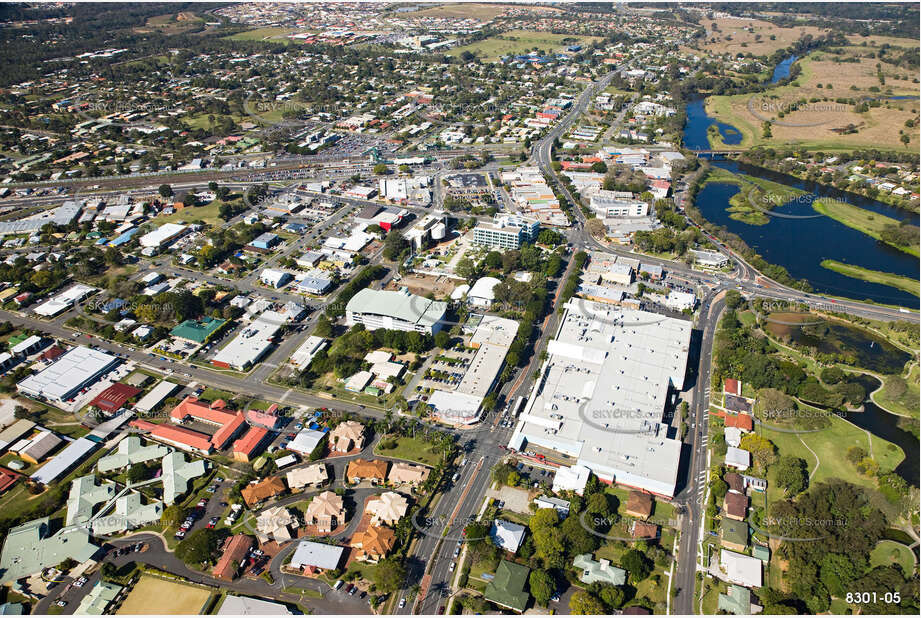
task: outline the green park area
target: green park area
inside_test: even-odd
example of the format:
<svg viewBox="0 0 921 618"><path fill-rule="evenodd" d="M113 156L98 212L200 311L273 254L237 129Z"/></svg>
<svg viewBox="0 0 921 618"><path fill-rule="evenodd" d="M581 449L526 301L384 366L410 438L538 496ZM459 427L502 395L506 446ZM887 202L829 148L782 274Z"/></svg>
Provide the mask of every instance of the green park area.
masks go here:
<svg viewBox="0 0 921 618"><path fill-rule="evenodd" d="M843 275L865 281L894 287L918 296L921 286L917 279L879 271L872 270L830 259L826 259L821 262L822 267L839 273Z"/></svg>
<svg viewBox="0 0 921 618"><path fill-rule="evenodd" d="M840 201L823 199L814 201L812 205L814 210L848 226L909 254L919 257L919 252L917 240L918 227L901 225L898 220ZM913 228L914 236L914 242L910 245L908 239L913 231L907 228ZM895 231L902 229L903 235L894 235Z"/></svg>
<svg viewBox="0 0 921 618"><path fill-rule="evenodd" d="M375 448L375 454L412 461L431 466L441 463L442 456L435 444L425 442L420 438L415 438L408 436L395 437L391 436L384 436Z"/></svg>

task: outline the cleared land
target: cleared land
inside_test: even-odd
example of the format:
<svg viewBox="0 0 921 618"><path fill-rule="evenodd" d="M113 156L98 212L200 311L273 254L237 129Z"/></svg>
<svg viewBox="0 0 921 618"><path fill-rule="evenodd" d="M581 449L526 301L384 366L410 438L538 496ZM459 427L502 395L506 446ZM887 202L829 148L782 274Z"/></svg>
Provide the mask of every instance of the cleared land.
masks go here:
<svg viewBox="0 0 921 618"><path fill-rule="evenodd" d="M855 56L848 47L841 54L815 53L797 61L802 73L790 84L753 95L746 94L708 97L707 114L737 128L742 135L742 148L764 145L775 147L785 145L836 150L864 147L917 151L918 137L917 121L919 104L916 99L886 100L890 96L917 96L917 86L911 82L912 72L887 64L882 64L883 84L878 76L875 59ZM861 111L849 102L837 102L838 98L858 100L880 100L880 106ZM911 138L907 145L901 142L899 134L903 131ZM717 135L711 136L714 146L725 147ZM770 137L764 137L764 122L770 122ZM910 120L915 121L915 127L909 128L904 124ZM860 54L873 52L871 47Z"/></svg>
<svg viewBox="0 0 921 618"><path fill-rule="evenodd" d="M824 34L826 30L810 26L783 28L766 21L752 19L719 18L715 19L702 19L700 24L707 29L705 41L701 46L703 50L716 54L731 53L752 54L756 56L769 55L775 51L787 47L805 35L818 36ZM716 32L711 28L714 23L717 27Z"/></svg>
<svg viewBox="0 0 921 618"><path fill-rule="evenodd" d="M821 262L821 267L837 272L846 276L870 282L877 283L897 288L910 293L919 297L919 281L916 279L879 271L875 271L858 266L848 264L834 260L826 259Z"/></svg>
<svg viewBox="0 0 921 618"><path fill-rule="evenodd" d="M188 30L198 26L198 25L205 20L191 12L178 12L180 13L162 15L149 18L144 27L136 28L135 31L139 33L145 33L154 31L166 35L174 35Z"/></svg>
<svg viewBox="0 0 921 618"><path fill-rule="evenodd" d="M898 220L840 201L823 199L824 200L815 200L812 204L813 210L883 242L881 235L882 231L888 226L901 224ZM908 246L885 243L904 252L919 257L919 250L917 246Z"/></svg>
<svg viewBox="0 0 921 618"><path fill-rule="evenodd" d="M485 20L490 20L506 12L510 7L509 5L493 4L469 3L456 3L454 4L447 4L423 9L412 13L413 17L421 16L437 18L473 18Z"/></svg>
<svg viewBox="0 0 921 618"><path fill-rule="evenodd" d="M199 614L211 594L209 590L144 575L140 579L122 604L117 613L123 615L163 614L180 615Z"/></svg>
<svg viewBox="0 0 921 618"><path fill-rule="evenodd" d="M534 50L550 53L564 46L576 44L585 44L599 40L599 37L569 35L523 30L512 30L499 35L492 37L464 46L455 48L450 51L448 55L457 56L468 51L483 59L490 61L498 60L501 56L524 54Z"/></svg>

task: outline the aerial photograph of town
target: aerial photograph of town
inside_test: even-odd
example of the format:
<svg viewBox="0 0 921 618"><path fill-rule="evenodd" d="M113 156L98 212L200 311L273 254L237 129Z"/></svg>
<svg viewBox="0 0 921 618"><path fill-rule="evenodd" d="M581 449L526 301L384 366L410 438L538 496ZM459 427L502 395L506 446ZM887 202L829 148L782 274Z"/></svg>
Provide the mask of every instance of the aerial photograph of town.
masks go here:
<svg viewBox="0 0 921 618"><path fill-rule="evenodd" d="M426 0L359 2L1 2L0 6L0 615L648 615L919 615L921 372L919 335L921 171L921 2L434 2Z"/></svg>

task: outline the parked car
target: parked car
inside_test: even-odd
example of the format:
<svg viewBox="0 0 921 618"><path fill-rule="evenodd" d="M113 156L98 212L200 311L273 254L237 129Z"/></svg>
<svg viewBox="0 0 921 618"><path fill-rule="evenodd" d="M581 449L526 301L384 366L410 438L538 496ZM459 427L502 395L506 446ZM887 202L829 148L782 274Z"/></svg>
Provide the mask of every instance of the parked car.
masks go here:
<svg viewBox="0 0 921 618"><path fill-rule="evenodd" d="M400 599L398 606L401 609L405 607L406 603L406 598L404 597Z"/></svg>

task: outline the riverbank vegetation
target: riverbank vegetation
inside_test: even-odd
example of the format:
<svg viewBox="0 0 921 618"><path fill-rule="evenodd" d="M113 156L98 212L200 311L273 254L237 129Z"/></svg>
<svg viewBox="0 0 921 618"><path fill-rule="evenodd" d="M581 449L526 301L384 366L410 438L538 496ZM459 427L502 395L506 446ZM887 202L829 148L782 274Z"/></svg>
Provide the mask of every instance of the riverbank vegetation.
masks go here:
<svg viewBox="0 0 921 618"><path fill-rule="evenodd" d="M820 213L904 252L919 257L919 227L915 226L841 201L823 198L813 201L812 207L815 211Z"/></svg>
<svg viewBox="0 0 921 618"><path fill-rule="evenodd" d="M703 185L713 182L718 183L731 184L739 187L740 191L729 200L730 206L727 210L731 213L730 218L752 225L764 225L768 223L770 210L788 203L802 196L807 195L805 191L766 179L743 174L736 174L722 168L712 166L703 181Z"/></svg>
<svg viewBox="0 0 921 618"><path fill-rule="evenodd" d="M894 287L918 296L921 286L916 278L911 278L889 273L867 269L859 266L844 263L836 260L826 259L821 262L822 267L846 276L870 282Z"/></svg>

